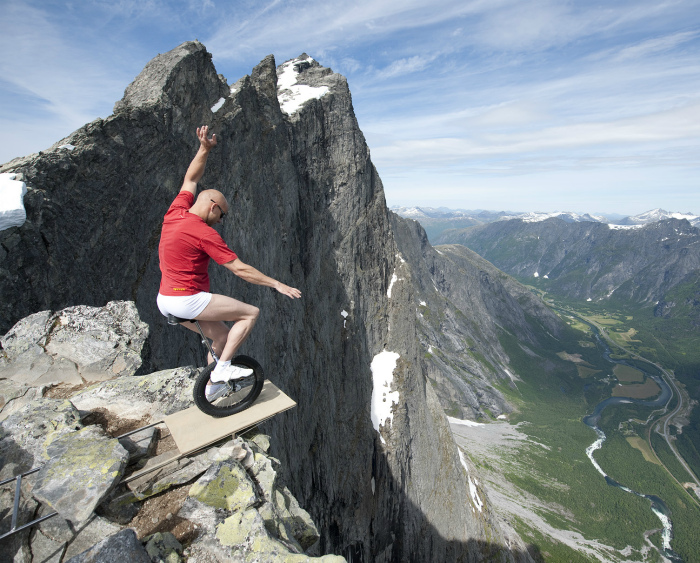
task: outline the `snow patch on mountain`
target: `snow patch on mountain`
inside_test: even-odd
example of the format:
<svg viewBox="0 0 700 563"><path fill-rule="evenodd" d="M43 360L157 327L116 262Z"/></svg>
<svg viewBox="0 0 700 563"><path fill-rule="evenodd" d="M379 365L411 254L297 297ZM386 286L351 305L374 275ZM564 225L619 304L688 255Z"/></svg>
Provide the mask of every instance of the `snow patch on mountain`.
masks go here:
<svg viewBox="0 0 700 563"><path fill-rule="evenodd" d="M328 93L330 89L326 86L316 87L301 84L297 84L299 70L297 65L304 63L310 63L314 60L310 57L306 59L293 59L283 64L278 71L278 98L281 110L289 116L296 112L302 107L304 103L312 99L318 99Z"/></svg>
<svg viewBox="0 0 700 563"><path fill-rule="evenodd" d="M23 199L27 192L27 188L26 183L16 180L16 174L12 173L2 173L0 176L0 231L13 227L19 227L23 225L26 219L26 212L23 203Z"/></svg>
<svg viewBox="0 0 700 563"><path fill-rule="evenodd" d="M606 220L601 216L594 216L586 213L582 214L571 212L553 212L549 213L545 212L531 212L527 213L521 213L510 215L504 215L499 220L519 219L525 222L540 222L552 218L558 218L566 222L581 222L585 221L592 222L603 222Z"/></svg>
<svg viewBox="0 0 700 563"><path fill-rule="evenodd" d="M384 426L389 427L393 420L393 414L392 409L393 405L399 403L399 391L390 391L393 381L393 373L400 355L397 353L385 350L374 357L370 367L373 379L373 389L371 401L371 418L374 428L379 434L382 443L386 443L380 431L380 426Z"/></svg>

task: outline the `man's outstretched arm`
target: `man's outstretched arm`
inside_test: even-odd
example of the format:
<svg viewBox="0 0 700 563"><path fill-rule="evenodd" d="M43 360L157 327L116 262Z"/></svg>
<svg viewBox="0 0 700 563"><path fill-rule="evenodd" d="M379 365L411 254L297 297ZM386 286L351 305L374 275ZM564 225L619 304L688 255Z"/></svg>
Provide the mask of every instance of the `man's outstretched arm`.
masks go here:
<svg viewBox="0 0 700 563"><path fill-rule="evenodd" d="M250 283L274 288L279 292L293 299L301 297L301 292L297 289L286 285L270 277L263 274L253 267L243 262L238 258L223 265L233 273L242 279Z"/></svg>
<svg viewBox="0 0 700 563"><path fill-rule="evenodd" d="M216 136L214 133L209 139L208 134L208 126L205 125L197 129L197 135L200 141L200 146L198 151L188 168L180 191L187 190L196 196L197 186L204 173L209 152L217 143Z"/></svg>

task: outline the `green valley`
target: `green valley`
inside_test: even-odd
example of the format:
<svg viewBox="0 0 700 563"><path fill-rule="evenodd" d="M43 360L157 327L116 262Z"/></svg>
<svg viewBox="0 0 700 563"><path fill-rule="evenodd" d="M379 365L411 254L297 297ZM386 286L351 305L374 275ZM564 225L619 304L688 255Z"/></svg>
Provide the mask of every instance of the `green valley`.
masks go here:
<svg viewBox="0 0 700 563"><path fill-rule="evenodd" d="M521 504L521 508L507 511L513 528L547 561L660 561L664 543L662 518L652 511L651 497L663 501L674 531L666 557L673 561L700 562L700 500L690 484L696 484L698 471L698 411L691 406L698 397L698 379L692 375L696 351L691 345L691 335L680 336L681 329L669 330L640 310L606 309L597 304L558 300L535 289L569 323L570 331L564 339L550 339L551 354L534 353L511 336L502 336L501 343L510 357L512 369L520 376L516 390L503 386L499 388L518 409L509 415L509 425L515 425L522 439L492 450L474 447L480 429L455 429L459 444L462 438L472 458L503 504ZM602 401L613 396L652 399L662 390L651 376L669 378L673 395L666 405L651 407L633 403L613 404L603 410L597 424L606 439L590 455L608 477L608 482L586 453L599 436L583 420ZM625 364L613 363L605 358L606 353L613 360L625 360ZM596 330L607 342L607 346L596 339ZM616 483L639 494L621 489ZM522 514L522 506L531 506Z"/></svg>

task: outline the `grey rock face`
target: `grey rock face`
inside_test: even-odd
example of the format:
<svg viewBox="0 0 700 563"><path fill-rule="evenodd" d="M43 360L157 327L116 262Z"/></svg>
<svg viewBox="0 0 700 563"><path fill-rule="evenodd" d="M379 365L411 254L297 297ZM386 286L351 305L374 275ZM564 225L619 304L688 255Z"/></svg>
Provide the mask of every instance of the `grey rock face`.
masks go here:
<svg viewBox="0 0 700 563"><path fill-rule="evenodd" d="M188 499L179 514L201 525L203 532L187 550L186 555L192 560L230 561L305 562L324 561L339 563L345 558L332 556L314 557L304 552L317 542L319 538L315 525L286 488L278 486L276 473L272 467L272 460L261 454L256 454L256 460L248 474L242 464L232 459L225 460L211 466L207 471L190 489Z"/></svg>
<svg viewBox="0 0 700 563"><path fill-rule="evenodd" d="M36 498L52 507L64 518L77 525L87 520L96 508L121 478L128 461L128 452L120 445L118 440L107 437L101 429L94 425L56 439L47 447L47 454L51 457L38 472L32 493Z"/></svg>
<svg viewBox="0 0 700 563"><path fill-rule="evenodd" d="M201 188L216 187L226 194L234 220L223 223L222 234L244 261L303 291L302 301L291 301L263 287L247 285L221 268L211 268L213 290L259 306L262 314L243 352L256 357L276 384L299 403L296 408L267 422L273 453L281 462L280 474L300 504L308 509L319 529L321 552L379 561L475 560L484 549L498 551L503 542L491 520L471 514L468 488L449 429L423 371L415 317L416 294L404 276L380 180L356 120L346 79L304 56L295 72L296 85L328 89L287 114L280 109L274 59L270 57L236 83L234 91L218 76L203 45L192 41L154 59L129 87L111 117L88 124L59 143L69 142L77 148L68 154L55 146L42 153L0 166L28 184L26 224L0 232L0 243L7 254L0 266L0 290L7 300L0 303L0 329L35 311L82 303L98 306L115 299L131 299L150 328L147 350L150 367L160 369L200 363L204 352L195 335L181 327L168 327L154 304L159 282L157 248L163 215L179 190L184 172L196 151L195 128L207 122L217 135L218 144L209 159ZM389 388L398 397L392 408L393 420L381 427L381 437L372 425L373 359L384 350L400 355ZM226 101L215 114L211 109L222 96ZM82 284L72 283L78 271Z"/></svg>
<svg viewBox="0 0 700 563"><path fill-rule="evenodd" d="M150 416L150 422L160 421L164 416L193 406L192 389L197 372L190 366L157 372L139 377L116 379L92 386L71 397L71 402L82 411L105 409L120 419L140 420L145 416Z"/></svg>
<svg viewBox="0 0 700 563"><path fill-rule="evenodd" d="M82 428L78 411L68 400L38 399L32 403L27 405L0 423L0 479L5 479L27 471L47 460L50 456L47 452L47 448L53 441Z"/></svg>

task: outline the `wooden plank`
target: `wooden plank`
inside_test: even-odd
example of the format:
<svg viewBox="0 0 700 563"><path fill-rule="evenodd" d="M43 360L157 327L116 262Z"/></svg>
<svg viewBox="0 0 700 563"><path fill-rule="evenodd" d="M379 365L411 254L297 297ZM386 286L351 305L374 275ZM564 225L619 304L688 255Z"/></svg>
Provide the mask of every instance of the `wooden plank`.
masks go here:
<svg viewBox="0 0 700 563"><path fill-rule="evenodd" d="M239 431L248 428L277 414L296 406L296 402L267 380L260 395L253 405L244 411L227 417L217 418L207 415L194 406L165 417L164 421L170 431L180 453L186 455L218 441Z"/></svg>

